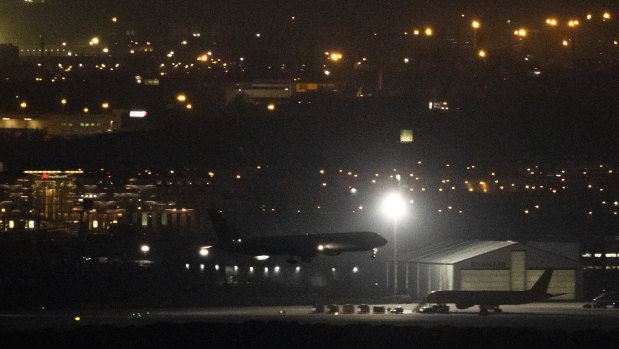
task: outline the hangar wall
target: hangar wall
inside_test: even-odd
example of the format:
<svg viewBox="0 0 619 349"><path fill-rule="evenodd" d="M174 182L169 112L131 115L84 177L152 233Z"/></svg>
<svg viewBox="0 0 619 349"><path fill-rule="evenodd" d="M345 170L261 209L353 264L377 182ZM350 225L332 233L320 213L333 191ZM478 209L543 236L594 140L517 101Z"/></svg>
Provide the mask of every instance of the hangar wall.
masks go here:
<svg viewBox="0 0 619 349"><path fill-rule="evenodd" d="M455 250L451 263L447 257L441 264L429 257L424 260L415 260L414 257L408 260L409 265L407 279L411 280L408 290L412 297L421 300L430 292L434 290L506 290L521 291L530 289L540 276L544 269L551 268L555 270L549 286L548 293L566 293L561 296L553 298L553 300L571 300L582 299L582 273L578 261L547 251L519 243L515 243L492 251L459 259Z"/></svg>

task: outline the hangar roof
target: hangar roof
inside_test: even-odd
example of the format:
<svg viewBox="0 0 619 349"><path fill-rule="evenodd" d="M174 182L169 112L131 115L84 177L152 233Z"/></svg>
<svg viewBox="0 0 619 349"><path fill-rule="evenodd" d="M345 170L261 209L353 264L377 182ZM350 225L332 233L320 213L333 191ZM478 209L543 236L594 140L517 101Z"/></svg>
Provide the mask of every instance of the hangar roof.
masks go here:
<svg viewBox="0 0 619 349"><path fill-rule="evenodd" d="M402 256L401 260L406 260L412 262L436 264L452 264L490 252L512 245L517 244L517 242L511 241L490 241L469 240L465 241L453 241L443 242L428 246L424 249L407 253Z"/></svg>

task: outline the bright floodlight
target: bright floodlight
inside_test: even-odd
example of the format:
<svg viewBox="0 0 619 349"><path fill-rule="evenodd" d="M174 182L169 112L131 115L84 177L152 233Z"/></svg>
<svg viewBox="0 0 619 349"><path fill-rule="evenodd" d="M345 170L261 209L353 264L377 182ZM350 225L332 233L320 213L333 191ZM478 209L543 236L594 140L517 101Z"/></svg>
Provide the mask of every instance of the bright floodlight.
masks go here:
<svg viewBox="0 0 619 349"><path fill-rule="evenodd" d="M146 253L150 251L150 247L149 246L145 244L144 246L143 244L140 248L140 250L144 253Z"/></svg>
<svg viewBox="0 0 619 349"><path fill-rule="evenodd" d="M208 247L201 247L200 251L199 252L200 255L203 256L207 256L209 253Z"/></svg>
<svg viewBox="0 0 619 349"><path fill-rule="evenodd" d="M406 204L404 200L399 193L392 193L385 197L382 207L384 214L395 219L404 216L406 208Z"/></svg>

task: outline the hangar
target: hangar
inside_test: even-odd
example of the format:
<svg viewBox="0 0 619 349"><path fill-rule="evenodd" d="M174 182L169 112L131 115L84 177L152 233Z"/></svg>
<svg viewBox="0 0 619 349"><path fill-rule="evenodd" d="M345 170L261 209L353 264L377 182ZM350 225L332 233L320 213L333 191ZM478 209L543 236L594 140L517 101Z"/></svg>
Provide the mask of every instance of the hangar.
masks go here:
<svg viewBox="0 0 619 349"><path fill-rule="evenodd" d="M526 244L510 241L476 241L454 241L437 243L421 250L408 253L398 260L406 263L406 274L405 285L411 296L419 300L424 299L427 294L434 290L489 290L522 291L530 289L541 275L544 269L553 268L554 272L548 289L548 293L566 293L561 296L553 298L553 300L574 300L582 298L582 273L578 260L578 245L573 243L530 243Z"/></svg>

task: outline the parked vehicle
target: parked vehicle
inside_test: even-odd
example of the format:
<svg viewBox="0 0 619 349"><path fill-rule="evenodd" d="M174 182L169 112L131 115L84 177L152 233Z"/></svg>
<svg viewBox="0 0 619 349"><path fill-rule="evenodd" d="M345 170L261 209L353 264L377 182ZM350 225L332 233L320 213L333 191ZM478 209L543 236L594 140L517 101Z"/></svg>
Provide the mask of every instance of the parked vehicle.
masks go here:
<svg viewBox="0 0 619 349"><path fill-rule="evenodd" d="M448 306L444 304L437 304L429 303L424 305L417 308L416 312L421 313L448 313L449 311L449 306Z"/></svg>

